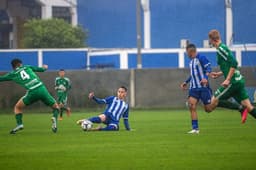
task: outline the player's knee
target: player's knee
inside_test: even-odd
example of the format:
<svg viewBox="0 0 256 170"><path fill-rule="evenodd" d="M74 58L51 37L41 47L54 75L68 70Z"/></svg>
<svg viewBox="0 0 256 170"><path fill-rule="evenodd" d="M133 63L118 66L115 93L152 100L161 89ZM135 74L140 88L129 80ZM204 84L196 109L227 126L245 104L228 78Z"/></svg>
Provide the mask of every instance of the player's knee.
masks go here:
<svg viewBox="0 0 256 170"><path fill-rule="evenodd" d="M196 108L196 104L190 103L188 103L188 106L190 110L195 110Z"/></svg>
<svg viewBox="0 0 256 170"><path fill-rule="evenodd" d="M15 104L14 109L15 114L17 112L21 112L23 108L23 105L19 102Z"/></svg>
<svg viewBox="0 0 256 170"><path fill-rule="evenodd" d="M56 109L60 110L60 106L56 103L52 105L53 110L54 109Z"/></svg>
<svg viewBox="0 0 256 170"><path fill-rule="evenodd" d="M205 108L205 112L209 113L212 112L212 109L208 108Z"/></svg>
<svg viewBox="0 0 256 170"><path fill-rule="evenodd" d="M99 115L99 117L101 120L101 122L106 122L106 116L104 114L100 114L102 115Z"/></svg>

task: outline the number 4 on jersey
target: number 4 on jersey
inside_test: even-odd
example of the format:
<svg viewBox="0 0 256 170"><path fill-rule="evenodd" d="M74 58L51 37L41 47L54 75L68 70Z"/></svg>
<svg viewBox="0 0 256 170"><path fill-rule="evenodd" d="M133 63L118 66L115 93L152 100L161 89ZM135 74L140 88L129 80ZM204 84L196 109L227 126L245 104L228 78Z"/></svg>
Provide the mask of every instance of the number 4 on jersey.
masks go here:
<svg viewBox="0 0 256 170"><path fill-rule="evenodd" d="M20 75L22 79L23 80L30 79L30 76L24 71L26 70L22 70L20 73Z"/></svg>

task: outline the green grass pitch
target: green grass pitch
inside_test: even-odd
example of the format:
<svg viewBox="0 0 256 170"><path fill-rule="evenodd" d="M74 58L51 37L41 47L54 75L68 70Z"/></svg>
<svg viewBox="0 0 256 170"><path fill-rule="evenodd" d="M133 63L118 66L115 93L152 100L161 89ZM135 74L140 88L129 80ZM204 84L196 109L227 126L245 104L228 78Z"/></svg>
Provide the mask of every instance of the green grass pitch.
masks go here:
<svg viewBox="0 0 256 170"><path fill-rule="evenodd" d="M199 111L199 115L200 135L194 135L186 134L190 129L190 118L187 110L160 110L135 110L130 112L130 121L131 127L136 130L129 132L125 131L122 121L120 132L83 132L80 127L75 124L76 120L82 118L91 116L96 114L96 112L78 112L74 113L68 119L65 115L63 122L59 122L59 130L56 135L51 132L50 114L46 114L40 113L36 114L24 114L23 118L25 127L24 130L15 135L9 135L8 133L15 123L14 116L10 114L0 114L0 169L3 170L13 169L18 170L45 170L49 169L68 170L84 169L85 170L152 170L160 170L164 169L169 170L233 170L250 169L255 170L256 166L256 121L252 117L248 117L247 123L243 125L240 122L240 115L235 111L225 110L219 109L209 114Z"/></svg>

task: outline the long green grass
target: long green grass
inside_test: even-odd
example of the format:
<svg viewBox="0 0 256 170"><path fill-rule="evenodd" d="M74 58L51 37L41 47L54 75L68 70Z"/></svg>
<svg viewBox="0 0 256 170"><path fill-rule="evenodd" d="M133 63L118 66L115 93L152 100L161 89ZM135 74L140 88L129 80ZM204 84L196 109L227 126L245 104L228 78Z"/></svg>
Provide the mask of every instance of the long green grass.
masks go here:
<svg viewBox="0 0 256 170"><path fill-rule="evenodd" d="M209 114L199 111L200 135L191 135L186 133L190 128L190 118L187 110L135 110L130 112L130 122L131 126L134 130L129 132L125 131L121 121L120 132L83 132L80 127L75 124L78 119L94 115L97 113L79 112L73 113L71 117L64 117L63 121L59 122L59 130L56 135L51 132L50 114L37 113L33 114L24 114L24 121L25 129L15 135L8 134L9 131L15 124L14 116L10 114L0 114L0 169L3 170L13 169L18 170L45 170L49 169L68 170L92 170L96 169L103 170L141 170L145 169L149 170L153 169L158 170L164 169L181 170L241 170L255 170L256 166L256 122L253 118L249 117L246 124L242 125L240 119L238 112L227 110L217 110Z"/></svg>

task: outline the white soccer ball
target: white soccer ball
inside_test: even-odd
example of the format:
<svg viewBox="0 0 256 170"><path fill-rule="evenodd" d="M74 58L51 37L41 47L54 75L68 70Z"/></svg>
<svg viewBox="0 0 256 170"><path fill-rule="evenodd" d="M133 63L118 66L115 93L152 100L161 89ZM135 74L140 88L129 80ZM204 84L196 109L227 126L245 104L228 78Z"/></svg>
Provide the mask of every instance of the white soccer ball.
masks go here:
<svg viewBox="0 0 256 170"><path fill-rule="evenodd" d="M82 130L87 131L89 130L93 127L93 123L91 121L85 119L85 121L84 119L82 123L81 124Z"/></svg>

